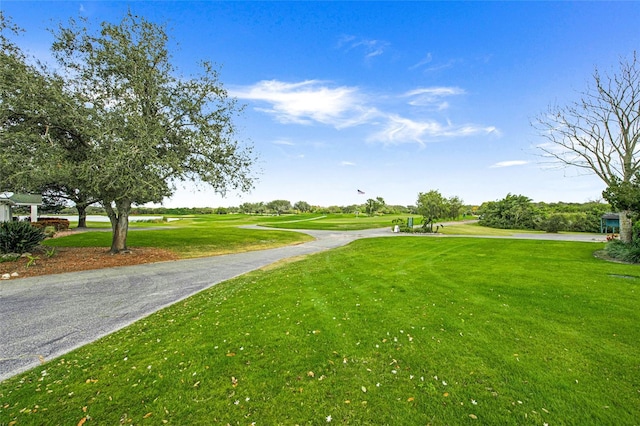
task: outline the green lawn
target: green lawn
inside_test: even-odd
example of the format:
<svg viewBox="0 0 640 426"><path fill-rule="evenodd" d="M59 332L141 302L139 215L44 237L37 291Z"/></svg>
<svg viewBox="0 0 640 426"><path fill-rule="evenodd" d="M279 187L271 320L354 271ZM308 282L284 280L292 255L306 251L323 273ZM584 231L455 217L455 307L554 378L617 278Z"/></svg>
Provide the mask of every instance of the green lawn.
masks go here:
<svg viewBox="0 0 640 426"><path fill-rule="evenodd" d="M184 258L198 257L272 248L310 241L314 238L302 233L264 229L242 229L237 226L259 223L267 218L239 215L199 215L182 217L178 221L158 223L131 222L127 240L128 247L152 247L168 249L174 251ZM44 245L59 247L110 247L112 236L111 232L97 232L93 231L45 241ZM108 224L91 223L90 227L108 227ZM160 230L148 230L149 226Z"/></svg>
<svg viewBox="0 0 640 426"><path fill-rule="evenodd" d="M366 239L274 269L258 271L218 285L83 348L0 384L0 424L77 424L89 416L88 424L285 424L407 424L615 425L637 424L640 414L640 309L640 271L637 266L609 263L592 257L603 244L470 238L398 238Z"/></svg>
<svg viewBox="0 0 640 426"><path fill-rule="evenodd" d="M296 217L286 216L282 216L276 220L272 217L261 222L260 225L267 227L273 227L289 229L333 230L357 230L388 227L390 230L392 227L392 221L397 218L401 218L406 219L409 215L393 215L373 216L349 214L331 214L327 215L307 214L305 215L297 215ZM418 220L417 215L414 220Z"/></svg>

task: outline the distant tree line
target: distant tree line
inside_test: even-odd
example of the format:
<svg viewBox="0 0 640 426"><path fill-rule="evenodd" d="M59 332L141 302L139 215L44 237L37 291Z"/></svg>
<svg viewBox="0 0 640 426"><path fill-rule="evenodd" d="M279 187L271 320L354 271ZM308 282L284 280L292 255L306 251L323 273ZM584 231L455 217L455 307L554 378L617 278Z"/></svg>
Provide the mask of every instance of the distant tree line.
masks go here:
<svg viewBox="0 0 640 426"><path fill-rule="evenodd" d="M437 223L446 220L454 220L467 216L478 216L480 225L494 228L543 230L549 232L569 231L576 232L599 232L602 215L613 210L609 204L599 202L577 203L553 203L535 202L523 195L509 194L501 200L486 202L479 206L467 205L458 196L445 197L437 190L419 193L415 205L387 205L382 197L367 200L364 204L355 204L343 206L317 206L304 201L292 203L287 200L275 200L268 202L244 203L238 206L226 207L132 207L131 213L138 215L176 215L231 214L276 215L306 213L327 214L398 215L416 215L423 216L414 225L423 225L409 230L405 219L395 222L406 232L434 232L438 227ZM89 206L87 214L106 214L105 210L99 206ZM74 207L66 207L61 209L56 207L55 212L63 214L76 214Z"/></svg>
<svg viewBox="0 0 640 426"><path fill-rule="evenodd" d="M570 231L577 232L599 232L602 215L612 210L608 204L592 202L582 204L574 203L535 203L529 198L523 195L508 194L505 198L497 201L485 202L476 210L480 217L479 224L488 227L504 229L519 229L542 230L548 232Z"/></svg>

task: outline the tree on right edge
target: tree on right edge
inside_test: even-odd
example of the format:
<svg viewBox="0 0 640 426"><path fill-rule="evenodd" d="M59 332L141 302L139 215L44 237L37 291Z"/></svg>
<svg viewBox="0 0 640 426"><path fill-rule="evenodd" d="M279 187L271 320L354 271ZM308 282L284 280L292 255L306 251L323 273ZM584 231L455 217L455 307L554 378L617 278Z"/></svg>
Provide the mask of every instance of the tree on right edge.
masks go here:
<svg viewBox="0 0 640 426"><path fill-rule="evenodd" d="M610 188L614 185L628 185L640 170L640 65L635 51L631 58L621 60L617 72L603 75L596 69L593 74L593 81L581 95L580 99L565 106L553 106L537 117L533 125L548 142L539 147L548 157L561 165L576 167L595 174ZM620 210L620 239L624 242L631 242L632 236L631 210Z"/></svg>

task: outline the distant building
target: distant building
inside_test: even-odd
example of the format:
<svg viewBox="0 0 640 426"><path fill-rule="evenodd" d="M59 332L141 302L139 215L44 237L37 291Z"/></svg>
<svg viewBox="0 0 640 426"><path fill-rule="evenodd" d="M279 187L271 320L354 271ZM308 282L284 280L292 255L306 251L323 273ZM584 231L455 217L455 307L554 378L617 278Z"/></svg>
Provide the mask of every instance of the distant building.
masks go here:
<svg viewBox="0 0 640 426"><path fill-rule="evenodd" d="M600 232L603 233L618 233L620 228L619 214L615 213L606 213L601 217L601 221Z"/></svg>
<svg viewBox="0 0 640 426"><path fill-rule="evenodd" d="M9 192L0 193L0 222L4 222L11 221L13 216L12 208L15 206L30 206L31 210L31 221L36 222L38 218L38 212L37 207L42 205L42 195L32 194L16 194Z"/></svg>

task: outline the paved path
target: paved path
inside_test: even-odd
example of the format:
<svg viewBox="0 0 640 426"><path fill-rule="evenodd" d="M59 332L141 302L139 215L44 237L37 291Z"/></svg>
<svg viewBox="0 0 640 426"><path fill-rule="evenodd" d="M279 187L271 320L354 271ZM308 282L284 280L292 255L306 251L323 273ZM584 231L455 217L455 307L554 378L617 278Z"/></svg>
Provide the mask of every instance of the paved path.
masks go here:
<svg viewBox="0 0 640 426"><path fill-rule="evenodd" d="M42 361L49 360L113 332L164 307L172 304L218 283L289 257L311 254L341 246L360 238L383 236L397 236L387 228L371 230L338 232L328 231L302 231L317 238L311 242L274 249L203 258L53 275L5 281L0 281L0 381L38 365ZM522 234L510 238L531 238L532 234ZM545 234L537 237L559 239L560 235L549 237ZM568 237L579 240L580 236Z"/></svg>

